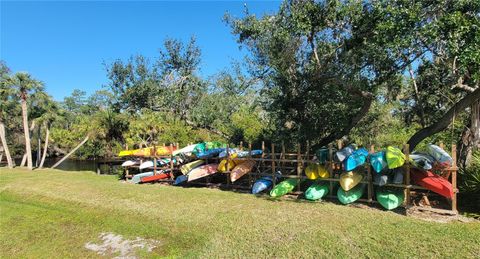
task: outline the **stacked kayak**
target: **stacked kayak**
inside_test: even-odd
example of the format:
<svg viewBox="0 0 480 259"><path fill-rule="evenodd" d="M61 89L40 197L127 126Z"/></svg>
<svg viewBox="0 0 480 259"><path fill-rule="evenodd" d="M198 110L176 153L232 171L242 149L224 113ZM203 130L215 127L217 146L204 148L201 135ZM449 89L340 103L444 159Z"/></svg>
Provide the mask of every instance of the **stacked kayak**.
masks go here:
<svg viewBox="0 0 480 259"><path fill-rule="evenodd" d="M348 191L346 191L342 188L338 188L337 195L338 200L343 204L348 204L352 203L356 201L362 197L364 192L365 186L364 184L358 184L353 188Z"/></svg>
<svg viewBox="0 0 480 259"><path fill-rule="evenodd" d="M132 150L125 150L120 152L118 156L121 157L127 156L146 157L158 156L169 155L174 151L176 150L176 147L164 146L166 147L157 147L154 149L153 147L149 147L140 149Z"/></svg>
<svg viewBox="0 0 480 259"><path fill-rule="evenodd" d="M356 168L362 165L366 162L368 154L369 154L366 148L360 148L358 149L353 151L350 156L348 156L345 160L345 170L348 171L354 170Z"/></svg>
<svg viewBox="0 0 480 259"><path fill-rule="evenodd" d="M342 189L346 191L348 191L350 190L359 184L363 178L363 175L359 173L349 172L345 172L340 175L340 184Z"/></svg>
<svg viewBox="0 0 480 259"><path fill-rule="evenodd" d="M154 172L144 172L146 173L142 173L134 175L131 180L132 183L136 183L137 184L141 182L142 178L152 176L154 175Z"/></svg>
<svg viewBox="0 0 480 259"><path fill-rule="evenodd" d="M142 183L155 182L159 180L166 179L170 177L170 173L159 173L161 174L151 175L153 176L148 176L141 178L140 182Z"/></svg>
<svg viewBox="0 0 480 259"><path fill-rule="evenodd" d="M429 171L423 171L418 169L412 168L411 173L411 178L414 183L425 188L438 194L451 200L454 194L452 184L446 179Z"/></svg>
<svg viewBox="0 0 480 259"><path fill-rule="evenodd" d="M187 175L189 172L195 168L200 166L204 164L206 162L202 160L197 160L192 162L191 162L180 167L180 169L183 175Z"/></svg>
<svg viewBox="0 0 480 259"><path fill-rule="evenodd" d="M240 178L244 175L252 171L252 170L256 164L256 162L251 160L248 160L238 165L231 171L230 176L231 182L234 182Z"/></svg>
<svg viewBox="0 0 480 259"><path fill-rule="evenodd" d="M311 200L313 201L318 200L322 198L328 194L329 189L329 185L325 183L316 183L314 184L313 184L306 190L304 195L307 200Z"/></svg>
<svg viewBox="0 0 480 259"><path fill-rule="evenodd" d="M314 180L320 178L328 178L330 174L329 173L322 164L309 164L305 169L305 173L308 179Z"/></svg>
<svg viewBox="0 0 480 259"><path fill-rule="evenodd" d="M404 194L403 190L397 189L393 189L379 188L376 192L376 198L377 200L385 209L390 210L394 209L398 207L403 203L404 199Z"/></svg>
<svg viewBox="0 0 480 259"><path fill-rule="evenodd" d="M188 180L189 182L192 181L202 178L206 176L214 174L217 172L218 164L206 164L208 165L203 165L195 168L188 173Z"/></svg>
<svg viewBox="0 0 480 259"><path fill-rule="evenodd" d="M281 182L277 185L271 190L270 195L272 197L280 197L292 191L297 185L300 181L300 179L296 178L291 178Z"/></svg>

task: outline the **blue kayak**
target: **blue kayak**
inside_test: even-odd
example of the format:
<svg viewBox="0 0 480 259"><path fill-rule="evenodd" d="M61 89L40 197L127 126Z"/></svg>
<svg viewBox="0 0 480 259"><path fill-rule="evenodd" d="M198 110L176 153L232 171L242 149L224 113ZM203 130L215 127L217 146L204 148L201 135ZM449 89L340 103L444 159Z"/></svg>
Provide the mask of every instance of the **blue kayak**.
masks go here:
<svg viewBox="0 0 480 259"><path fill-rule="evenodd" d="M188 175L182 175L178 176L175 180L174 185L179 185L187 181L188 179Z"/></svg>
<svg viewBox="0 0 480 259"><path fill-rule="evenodd" d="M352 154L355 150L355 146L353 145L349 145L336 152L334 156L334 160L337 162L342 162Z"/></svg>
<svg viewBox="0 0 480 259"><path fill-rule="evenodd" d="M243 151L237 152L237 157L240 158L248 157L249 155L253 156L257 156L262 154L262 150L251 150L251 152L247 151Z"/></svg>
<svg viewBox="0 0 480 259"><path fill-rule="evenodd" d="M350 171L364 164L366 161L368 154L368 150L364 148L360 148L358 149L353 151L352 154L347 157L347 159L345 159L345 169L346 171Z"/></svg>
<svg viewBox="0 0 480 259"><path fill-rule="evenodd" d="M257 194L271 188L273 184L272 176L266 176L259 179L253 184L252 189L252 194ZM281 173L279 170L276 174L276 181L278 182L281 178Z"/></svg>
<svg viewBox="0 0 480 259"><path fill-rule="evenodd" d="M202 159L211 158L218 155L222 152L226 150L225 148L214 148L216 149L211 149L207 150L197 153L196 157L199 159Z"/></svg>
<svg viewBox="0 0 480 259"><path fill-rule="evenodd" d="M436 159L428 154L427 154L416 152L415 152L410 155L410 157L411 161L414 166L420 169L429 170L430 170L434 167L432 166L435 160Z"/></svg>
<svg viewBox="0 0 480 259"><path fill-rule="evenodd" d="M370 155L370 163L372 167L376 173L379 173L387 167L387 165L385 153L384 151L379 151L381 152L377 152Z"/></svg>

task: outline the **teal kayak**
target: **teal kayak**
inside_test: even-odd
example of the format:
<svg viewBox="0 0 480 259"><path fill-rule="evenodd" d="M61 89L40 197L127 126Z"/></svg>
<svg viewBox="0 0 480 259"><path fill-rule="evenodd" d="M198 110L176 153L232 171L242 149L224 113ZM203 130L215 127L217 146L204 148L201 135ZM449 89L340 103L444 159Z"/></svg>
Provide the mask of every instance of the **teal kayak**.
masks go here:
<svg viewBox="0 0 480 259"><path fill-rule="evenodd" d="M345 191L341 188L338 189L337 193L337 197L339 201L343 204L347 204L352 203L360 199L364 192L365 186L365 184L359 184L353 188L348 191Z"/></svg>
<svg viewBox="0 0 480 259"><path fill-rule="evenodd" d="M132 177L131 182L136 184L140 183L142 178L146 177L153 176L154 172L147 172L143 173L137 174Z"/></svg>
<svg viewBox="0 0 480 259"><path fill-rule="evenodd" d="M376 193L376 196L377 200L385 209L390 210L394 209L398 207L403 203L404 199L404 192L401 190L388 189L384 188L379 188Z"/></svg>
<svg viewBox="0 0 480 259"><path fill-rule="evenodd" d="M322 198L326 195L328 194L329 189L329 185L325 183L316 183L312 185L305 191L305 197L307 200L311 200L313 201L318 200Z"/></svg>

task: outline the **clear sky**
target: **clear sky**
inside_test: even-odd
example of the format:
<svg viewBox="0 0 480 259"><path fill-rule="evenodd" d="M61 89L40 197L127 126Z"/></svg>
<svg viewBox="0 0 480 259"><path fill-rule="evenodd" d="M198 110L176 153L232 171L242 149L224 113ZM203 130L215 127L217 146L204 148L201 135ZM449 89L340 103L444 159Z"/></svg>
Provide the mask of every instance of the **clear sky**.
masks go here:
<svg viewBox="0 0 480 259"><path fill-rule="evenodd" d="M207 77L230 65L233 60L241 60L244 54L240 51L235 37L222 19L226 11L238 18L242 15L245 1L222 1L212 2L200 1L150 2L72 1L44 1L30 2L6 1L0 0L1 23L0 42L0 58L6 62L13 72L26 71L45 83L47 92L57 100L61 100L75 89L82 89L91 94L107 83L103 62L109 63L118 58L125 59L138 53L153 58L158 56L158 51L165 38L178 38L186 41L194 34L202 51L201 75ZM280 1L246 1L249 11L259 15L277 11Z"/></svg>

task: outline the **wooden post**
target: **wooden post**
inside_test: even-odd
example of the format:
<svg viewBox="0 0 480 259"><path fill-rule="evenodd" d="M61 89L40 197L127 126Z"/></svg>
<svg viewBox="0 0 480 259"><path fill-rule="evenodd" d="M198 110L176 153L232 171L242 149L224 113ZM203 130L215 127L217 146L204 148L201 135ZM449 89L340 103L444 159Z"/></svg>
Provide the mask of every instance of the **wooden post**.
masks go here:
<svg viewBox="0 0 480 259"><path fill-rule="evenodd" d="M230 176L231 177L230 171L230 167L229 162L230 164L229 144L227 144L226 149L227 156L226 159L227 161L226 166L226 170L225 174L226 172L227 182L227 186L230 186L231 182Z"/></svg>
<svg viewBox="0 0 480 259"><path fill-rule="evenodd" d="M271 145L271 151L272 167L272 177L273 189L276 185L276 176L275 159L275 146L273 142Z"/></svg>
<svg viewBox="0 0 480 259"><path fill-rule="evenodd" d="M157 157L156 146L154 143L153 148L153 156L154 160L153 158L154 175L158 174L157 173Z"/></svg>
<svg viewBox="0 0 480 259"><path fill-rule="evenodd" d="M129 177L129 167L125 167L125 178L128 179ZM125 144L125 150L129 150L128 144Z"/></svg>
<svg viewBox="0 0 480 259"><path fill-rule="evenodd" d="M281 146L282 150L281 148L281 154L280 158L282 162L280 164L281 171L287 171L285 170L284 169L285 165L285 161L284 161L286 157L285 156L286 152L285 147L283 139L281 142L282 148Z"/></svg>
<svg viewBox="0 0 480 259"><path fill-rule="evenodd" d="M372 174L372 170L371 163L366 163L367 171L368 190L368 202L371 203L372 203L373 199L372 200L373 192ZM374 145L370 145L370 148L369 153L372 154L375 152L374 149Z"/></svg>
<svg viewBox="0 0 480 259"><path fill-rule="evenodd" d="M243 141L240 141L240 150L243 151Z"/></svg>
<svg viewBox="0 0 480 259"><path fill-rule="evenodd" d="M249 186L251 190L251 188L253 183L252 178L252 174L250 173L248 174L249 178ZM252 144L250 143L248 144L249 152L249 156L248 154L249 159L252 159L251 151L252 149Z"/></svg>
<svg viewBox="0 0 480 259"><path fill-rule="evenodd" d="M456 152L457 154L456 145L452 145L452 170L451 177L452 175L452 185L454 192L453 191L452 204L452 210L455 212L457 212L457 191L458 193L457 184L457 169L458 171L457 164L457 157Z"/></svg>
<svg viewBox="0 0 480 259"><path fill-rule="evenodd" d="M173 162L173 146L170 142L170 177L173 182L174 178L174 174L173 171L174 167Z"/></svg>
<svg viewBox="0 0 480 259"><path fill-rule="evenodd" d="M409 144L405 144L404 146L405 160L405 177L404 181L406 186L410 185L410 169L409 148ZM411 189L409 188L405 188L405 205L407 208L410 204L411 194Z"/></svg>
<svg viewBox="0 0 480 259"><path fill-rule="evenodd" d="M335 178L335 173L333 165L333 148L331 142L328 146L329 152L329 162L328 169L330 173L330 178ZM330 181L329 184L329 195L332 195L333 197L333 186L334 182L332 181Z"/></svg>
<svg viewBox="0 0 480 259"><path fill-rule="evenodd" d="M341 150L343 148L343 144L342 140L337 140L337 146L338 150ZM341 170L342 168L342 164L338 164L337 167L338 170Z"/></svg>
<svg viewBox="0 0 480 259"><path fill-rule="evenodd" d="M297 143L297 176L299 180L301 175L302 169L302 164L301 159L302 161L301 154L301 147L300 143ZM299 193L300 189L300 182L302 181L298 181L297 184L297 190Z"/></svg>

